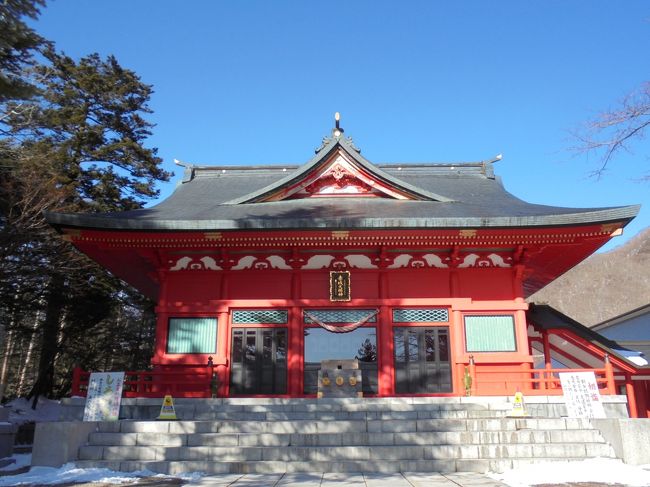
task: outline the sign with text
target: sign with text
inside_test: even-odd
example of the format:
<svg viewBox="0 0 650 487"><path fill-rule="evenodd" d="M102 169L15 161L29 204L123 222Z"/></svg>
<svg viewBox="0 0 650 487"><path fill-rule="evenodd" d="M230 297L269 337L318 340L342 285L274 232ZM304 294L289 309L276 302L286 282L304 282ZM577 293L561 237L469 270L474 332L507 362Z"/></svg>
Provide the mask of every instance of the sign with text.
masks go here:
<svg viewBox="0 0 650 487"><path fill-rule="evenodd" d="M350 276L350 271L330 271L330 301L351 301Z"/></svg>
<svg viewBox="0 0 650 487"><path fill-rule="evenodd" d="M118 420L125 372L94 372L90 374L83 421L113 421Z"/></svg>
<svg viewBox="0 0 650 487"><path fill-rule="evenodd" d="M605 418L606 416L594 372L568 372L559 374L568 414L569 417L582 418Z"/></svg>

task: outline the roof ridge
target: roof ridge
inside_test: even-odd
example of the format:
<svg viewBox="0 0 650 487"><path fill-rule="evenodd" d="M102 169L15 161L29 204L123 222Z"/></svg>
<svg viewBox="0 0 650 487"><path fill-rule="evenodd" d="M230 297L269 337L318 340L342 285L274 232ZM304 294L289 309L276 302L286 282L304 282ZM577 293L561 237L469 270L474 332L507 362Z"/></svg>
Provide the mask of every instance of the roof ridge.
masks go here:
<svg viewBox="0 0 650 487"><path fill-rule="evenodd" d="M287 164L279 163L270 163L272 164L250 165L239 165L235 164L225 165L200 165L190 164L182 167L189 167L194 170L235 170L233 169L244 170L275 169L296 169L304 165L299 163L291 163ZM389 162L373 163L374 166L385 168L414 167L481 167L487 162L483 161L478 161L474 162L470 161L446 162L413 162L406 161L402 162Z"/></svg>

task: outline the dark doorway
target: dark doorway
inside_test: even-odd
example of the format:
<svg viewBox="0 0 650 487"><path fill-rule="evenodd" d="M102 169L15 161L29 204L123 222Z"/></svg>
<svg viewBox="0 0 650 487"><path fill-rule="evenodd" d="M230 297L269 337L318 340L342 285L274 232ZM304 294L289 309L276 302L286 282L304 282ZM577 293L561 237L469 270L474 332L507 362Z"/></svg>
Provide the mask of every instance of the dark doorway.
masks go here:
<svg viewBox="0 0 650 487"><path fill-rule="evenodd" d="M304 327L305 342L304 375L304 394L316 394L318 390L318 373L323 360L357 359L362 373L362 390L365 395L377 394L377 350L376 327L364 326L347 333L334 333L322 328Z"/></svg>
<svg viewBox="0 0 650 487"><path fill-rule="evenodd" d="M230 393L234 395L241 394L285 394L287 387L287 328L270 328L232 328L231 371Z"/></svg>
<svg viewBox="0 0 650 487"><path fill-rule="evenodd" d="M452 392L451 375L449 351L449 327L394 327L395 389L396 393L414 394L423 393L443 393Z"/></svg>

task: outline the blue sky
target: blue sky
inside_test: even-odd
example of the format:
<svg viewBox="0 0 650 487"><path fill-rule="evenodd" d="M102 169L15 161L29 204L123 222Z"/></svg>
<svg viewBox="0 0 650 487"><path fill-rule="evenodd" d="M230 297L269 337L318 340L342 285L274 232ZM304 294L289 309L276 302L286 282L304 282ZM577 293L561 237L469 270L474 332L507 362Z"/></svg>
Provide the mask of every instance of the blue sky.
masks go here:
<svg viewBox="0 0 650 487"><path fill-rule="evenodd" d="M588 177L598 161L571 154L569 132L602 110L615 106L617 101L649 79L647 56L650 38L650 4L642 1L457 2L415 1L291 1L51 0L34 27L73 58L93 52L115 55L123 66L136 71L146 83L154 85L150 120L157 124L147 145L158 147L166 168L177 173L173 181L161 186L161 198L171 193L181 172L172 159L207 165L298 164L307 161L332 126L334 111L340 111L346 134L352 136L366 158L374 162L437 162L486 160L501 152L504 158L494 167L509 191L529 202L570 207L590 207L644 204L639 217L608 248L621 243L650 224L650 183L637 181L650 167L650 140L637 142L633 153L620 155L600 180Z"/></svg>

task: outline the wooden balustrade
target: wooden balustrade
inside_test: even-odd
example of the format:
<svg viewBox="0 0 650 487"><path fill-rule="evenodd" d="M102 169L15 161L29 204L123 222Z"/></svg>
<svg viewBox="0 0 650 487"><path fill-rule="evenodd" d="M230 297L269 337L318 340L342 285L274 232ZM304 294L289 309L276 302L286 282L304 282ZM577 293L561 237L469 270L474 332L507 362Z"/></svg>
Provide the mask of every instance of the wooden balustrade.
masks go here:
<svg viewBox="0 0 650 487"><path fill-rule="evenodd" d="M509 394L519 390L529 395L562 395L559 374L569 372L594 372L601 394L611 395L616 394L613 370L610 362L606 360L604 368L590 369L554 369L547 365L544 369L500 370L496 369L483 370L471 359L467 366L471 380L470 395L493 395L489 391L500 390ZM127 398L146 397L158 398L169 394L175 397L211 398L216 392L214 366L209 365L203 370L184 370L126 371L122 396ZM90 373L76 367L73 371L72 396L86 396Z"/></svg>
<svg viewBox="0 0 650 487"><path fill-rule="evenodd" d="M211 366L201 371L189 371L185 370L173 371L158 370L154 371L126 371L125 376L122 396L127 398L148 397L157 398L171 395L175 397L200 398L208 398L212 396L212 378L213 374ZM76 367L73 371L72 396L86 396L90 374L91 373Z"/></svg>
<svg viewBox="0 0 650 487"><path fill-rule="evenodd" d="M584 369L571 369L565 368L553 369L548 365L542 369L532 369L516 371L508 370L482 370L470 361L469 370L472 381L472 395L493 395L484 391L500 389L509 393L519 390L529 395L562 395L562 389L559 376L560 373L579 372L593 372L601 394L610 395L616 394L614 376L611 364L607 360L604 368Z"/></svg>

